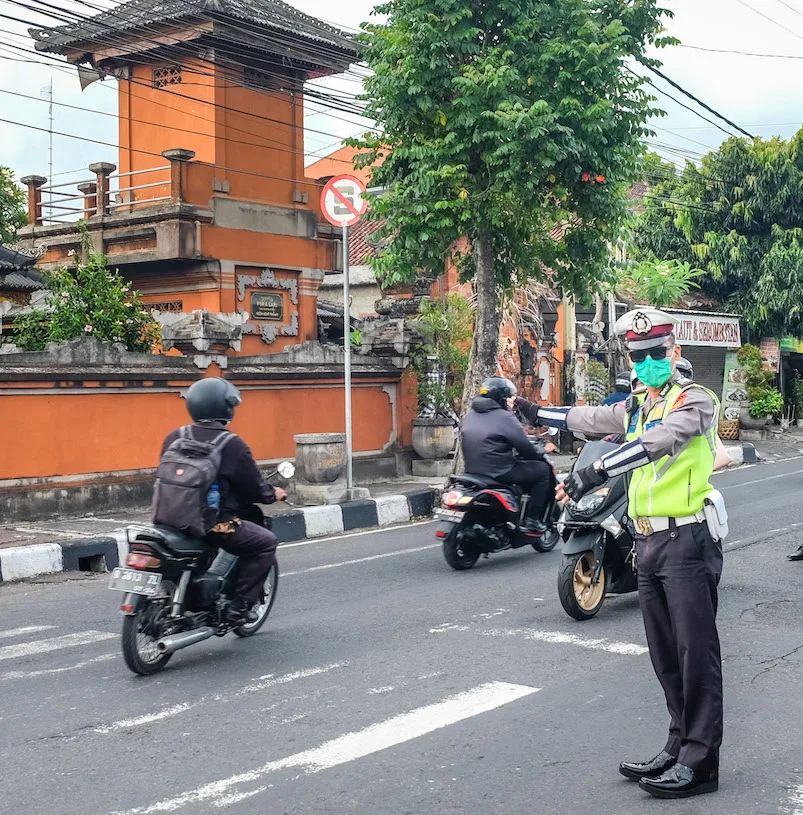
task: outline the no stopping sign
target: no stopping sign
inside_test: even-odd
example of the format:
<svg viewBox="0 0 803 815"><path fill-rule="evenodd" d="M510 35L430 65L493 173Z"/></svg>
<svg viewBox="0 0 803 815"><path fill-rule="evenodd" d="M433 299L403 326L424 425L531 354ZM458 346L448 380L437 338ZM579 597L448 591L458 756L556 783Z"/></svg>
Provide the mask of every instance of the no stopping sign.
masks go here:
<svg viewBox="0 0 803 815"><path fill-rule="evenodd" d="M357 223L366 211L368 202L363 196L366 190L365 185L356 177L349 175L340 175L331 179L324 187L321 198L321 207L324 215L329 222L336 226L349 227Z"/></svg>

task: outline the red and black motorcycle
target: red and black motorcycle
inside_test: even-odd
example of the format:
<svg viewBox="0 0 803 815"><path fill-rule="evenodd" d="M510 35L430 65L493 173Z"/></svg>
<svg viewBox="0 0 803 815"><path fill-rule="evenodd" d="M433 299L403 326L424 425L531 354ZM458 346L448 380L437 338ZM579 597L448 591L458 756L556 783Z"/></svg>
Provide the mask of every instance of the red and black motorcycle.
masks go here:
<svg viewBox="0 0 803 815"><path fill-rule="evenodd" d="M540 552L550 552L560 539L556 525L562 511L554 497L557 480L555 470L551 468L550 498L542 512L541 519L548 528L542 536L524 530L523 522L527 516L529 496L520 489L481 475L465 473L451 477L444 491L441 507L435 512L440 522L435 536L442 541L443 552L446 562L455 570L471 569L481 556L529 546Z"/></svg>

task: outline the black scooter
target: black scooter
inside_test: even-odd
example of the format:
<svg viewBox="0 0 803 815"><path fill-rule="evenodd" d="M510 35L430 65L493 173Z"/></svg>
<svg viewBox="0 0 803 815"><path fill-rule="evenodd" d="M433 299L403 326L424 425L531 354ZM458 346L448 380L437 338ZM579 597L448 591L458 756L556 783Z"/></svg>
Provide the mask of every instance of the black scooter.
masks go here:
<svg viewBox="0 0 803 815"><path fill-rule="evenodd" d="M562 551L563 557L558 576L558 592L561 603L567 614L577 620L588 620L598 613L607 595L631 593L637 590L637 577L635 553L635 528L628 514L627 476L621 476L609 480L605 485L576 502L567 503L559 522L564 542ZM618 444L603 441L586 442L572 469L582 469L618 447Z"/></svg>
<svg viewBox="0 0 803 815"><path fill-rule="evenodd" d="M444 558L449 566L459 571L472 568L480 556L530 546L540 552L549 552L556 546L560 538L556 525L561 511L554 497L557 481L555 471L551 468L550 495L554 496L545 505L541 518L547 527L546 534L538 535L525 531L523 523L527 515L529 496L520 489L481 475L465 473L451 477L444 491L441 507L435 511L439 525L435 537L442 541Z"/></svg>

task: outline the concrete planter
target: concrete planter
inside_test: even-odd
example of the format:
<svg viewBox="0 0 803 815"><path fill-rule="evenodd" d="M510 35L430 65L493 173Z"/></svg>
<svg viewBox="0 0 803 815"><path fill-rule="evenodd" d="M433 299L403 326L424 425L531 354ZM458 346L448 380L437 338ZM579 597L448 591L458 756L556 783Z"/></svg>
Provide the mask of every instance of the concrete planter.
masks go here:
<svg viewBox="0 0 803 815"><path fill-rule="evenodd" d="M346 465L346 455L345 434L339 433L316 433L295 435L294 440L296 444L296 456L295 460L298 478L301 483L314 484L333 484L344 477Z"/></svg>
<svg viewBox="0 0 803 815"><path fill-rule="evenodd" d="M454 422L448 419L440 418L419 418L412 421L413 430L412 435L412 442L414 450L422 459L429 460L445 459L454 448Z"/></svg>
<svg viewBox="0 0 803 815"><path fill-rule="evenodd" d="M771 416L758 417L756 418L751 416L747 407L742 407L740 410L740 416L739 421L742 429L751 430L763 430L772 418Z"/></svg>

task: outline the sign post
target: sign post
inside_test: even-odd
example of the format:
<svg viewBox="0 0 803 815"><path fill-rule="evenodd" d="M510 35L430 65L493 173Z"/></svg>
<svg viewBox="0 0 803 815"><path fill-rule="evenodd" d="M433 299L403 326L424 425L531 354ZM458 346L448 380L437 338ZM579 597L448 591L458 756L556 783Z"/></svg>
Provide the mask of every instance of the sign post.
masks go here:
<svg viewBox="0 0 803 815"><path fill-rule="evenodd" d="M321 198L321 209L327 220L334 225L342 228L344 327L344 370L346 457L347 461L346 472L347 489L350 497L353 488L352 386L351 355L350 288L349 273L349 240L348 229L358 222L367 209L367 200L363 197L366 190L365 185L356 177L348 175L340 175L331 179L324 187Z"/></svg>

